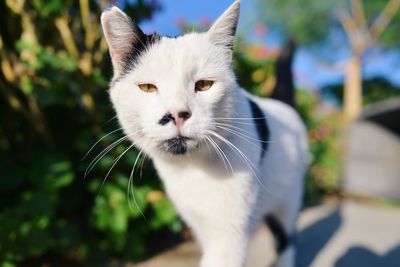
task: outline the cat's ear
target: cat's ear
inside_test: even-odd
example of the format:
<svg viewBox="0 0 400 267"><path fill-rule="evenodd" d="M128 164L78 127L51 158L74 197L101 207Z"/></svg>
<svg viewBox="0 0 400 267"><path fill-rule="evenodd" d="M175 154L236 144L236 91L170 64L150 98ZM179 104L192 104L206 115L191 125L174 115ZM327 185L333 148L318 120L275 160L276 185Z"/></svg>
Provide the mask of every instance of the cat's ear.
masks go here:
<svg viewBox="0 0 400 267"><path fill-rule="evenodd" d="M112 8L103 12L101 16L101 22L106 41L107 41L109 48L110 55L112 60L114 71L117 74L122 72L125 65L126 65L126 61L140 43L142 38L143 38L144 34L138 26L122 11L116 7L112 7Z"/></svg>
<svg viewBox="0 0 400 267"><path fill-rule="evenodd" d="M240 5L240 0L237 0L217 19L208 31L209 38L213 43L227 47L231 49L233 48L233 43L236 32L239 17Z"/></svg>

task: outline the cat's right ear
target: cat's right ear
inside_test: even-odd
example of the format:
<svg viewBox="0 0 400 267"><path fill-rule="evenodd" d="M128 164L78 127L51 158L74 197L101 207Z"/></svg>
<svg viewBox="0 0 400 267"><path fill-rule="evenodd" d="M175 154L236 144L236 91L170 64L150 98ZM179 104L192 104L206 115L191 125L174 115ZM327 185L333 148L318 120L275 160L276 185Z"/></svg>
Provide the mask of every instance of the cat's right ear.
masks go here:
<svg viewBox="0 0 400 267"><path fill-rule="evenodd" d="M209 36L211 41L216 44L233 49L233 43L239 18L240 6L240 0L236 0L214 23L208 31Z"/></svg>
<svg viewBox="0 0 400 267"><path fill-rule="evenodd" d="M107 41L115 75L122 72L126 64L126 61L133 52L138 44L140 44L142 37L143 39L144 33L140 29L123 11L116 7L112 7L112 8L103 12L101 16L101 22L106 41Z"/></svg>

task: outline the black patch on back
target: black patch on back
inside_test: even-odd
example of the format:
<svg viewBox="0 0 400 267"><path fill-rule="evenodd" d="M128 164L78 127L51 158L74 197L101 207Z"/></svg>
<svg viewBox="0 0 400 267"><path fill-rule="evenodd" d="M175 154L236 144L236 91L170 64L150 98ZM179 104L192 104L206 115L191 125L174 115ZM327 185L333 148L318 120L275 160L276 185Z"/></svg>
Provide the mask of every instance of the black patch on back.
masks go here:
<svg viewBox="0 0 400 267"><path fill-rule="evenodd" d="M282 253L290 244L291 240L282 225L274 216L270 215L269 215L265 217L265 222L270 229L275 239L276 243L276 249L278 254Z"/></svg>
<svg viewBox="0 0 400 267"><path fill-rule="evenodd" d="M270 133L267 123L266 119L262 111L258 105L250 99L248 99L250 106L254 123L256 127L259 139L260 139L262 151L261 152L261 156L259 157L263 158L268 147L268 143L267 143L269 139Z"/></svg>

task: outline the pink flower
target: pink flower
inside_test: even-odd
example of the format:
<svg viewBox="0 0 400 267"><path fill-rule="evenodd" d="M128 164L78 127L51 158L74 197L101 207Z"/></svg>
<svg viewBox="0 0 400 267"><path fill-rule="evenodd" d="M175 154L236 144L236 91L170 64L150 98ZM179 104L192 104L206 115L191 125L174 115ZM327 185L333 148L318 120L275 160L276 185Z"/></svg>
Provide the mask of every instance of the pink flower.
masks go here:
<svg viewBox="0 0 400 267"><path fill-rule="evenodd" d="M257 25L253 28L254 32L257 37L265 37L267 33L267 27L265 25L259 24Z"/></svg>
<svg viewBox="0 0 400 267"><path fill-rule="evenodd" d="M205 27L203 28L208 28L211 24L211 19L208 17L204 17L200 19L200 22L201 26Z"/></svg>
<svg viewBox="0 0 400 267"><path fill-rule="evenodd" d="M257 46L257 48L256 46L254 50L255 54L255 57L258 58L264 58L268 57L269 53L268 48L264 46Z"/></svg>
<svg viewBox="0 0 400 267"><path fill-rule="evenodd" d="M186 27L187 25L186 19L182 17L176 17L175 20L175 24L178 28L182 28L181 29Z"/></svg>

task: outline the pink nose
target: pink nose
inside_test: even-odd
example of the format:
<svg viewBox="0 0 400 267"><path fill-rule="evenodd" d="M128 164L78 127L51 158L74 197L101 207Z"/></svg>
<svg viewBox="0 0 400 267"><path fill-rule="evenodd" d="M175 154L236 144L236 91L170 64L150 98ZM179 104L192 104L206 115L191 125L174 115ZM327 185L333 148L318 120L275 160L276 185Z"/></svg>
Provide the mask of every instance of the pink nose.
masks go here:
<svg viewBox="0 0 400 267"><path fill-rule="evenodd" d="M188 120L191 116L191 112L189 111L183 111L171 110L170 113L173 119L175 124L178 131L179 132L180 132L183 125L186 120Z"/></svg>

